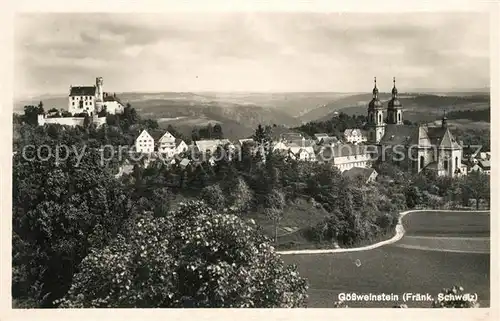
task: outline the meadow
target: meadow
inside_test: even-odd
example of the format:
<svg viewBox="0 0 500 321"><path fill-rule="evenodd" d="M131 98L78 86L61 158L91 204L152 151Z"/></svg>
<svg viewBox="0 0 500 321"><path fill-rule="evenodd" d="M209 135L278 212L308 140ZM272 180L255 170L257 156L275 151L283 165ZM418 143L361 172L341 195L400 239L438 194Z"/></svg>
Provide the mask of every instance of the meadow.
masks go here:
<svg viewBox="0 0 500 321"><path fill-rule="evenodd" d="M444 288L459 284L468 291L477 293L481 307L488 307L490 303L490 252L474 253L484 250L484 241L490 234L489 213L423 212L409 214L403 219L403 224L408 233L397 243L372 250L331 254L282 255L285 263L296 263L301 274L308 279L310 285L308 307L315 308L324 308L333 307L338 298L339 293L345 292L361 294L375 293L399 294L400 302L349 302L350 307L388 307L403 303L402 296L405 292L438 294ZM415 242L417 236L437 237L446 235L450 242L427 244L432 250L407 248L400 246L413 242L414 245L424 246ZM408 302L408 307L430 307L431 302ZM477 243L465 242L456 240L477 238ZM440 251L436 251L435 246L444 246ZM450 251L454 249L464 251L460 252Z"/></svg>

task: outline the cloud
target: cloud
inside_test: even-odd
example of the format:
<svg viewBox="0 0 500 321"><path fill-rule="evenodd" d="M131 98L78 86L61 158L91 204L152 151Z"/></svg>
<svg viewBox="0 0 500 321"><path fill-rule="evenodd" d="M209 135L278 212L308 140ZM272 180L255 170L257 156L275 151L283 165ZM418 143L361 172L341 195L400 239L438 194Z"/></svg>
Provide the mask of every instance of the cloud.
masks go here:
<svg viewBox="0 0 500 321"><path fill-rule="evenodd" d="M390 88L392 76L398 77L398 85L410 88L485 87L489 82L489 31L488 16L484 14L447 13L335 14L303 13L225 13L129 14L24 14L16 18L15 71L19 90L26 92L64 92L70 84L92 83L96 76L103 76L111 91L189 91L205 90L282 91L370 91L374 75Z"/></svg>

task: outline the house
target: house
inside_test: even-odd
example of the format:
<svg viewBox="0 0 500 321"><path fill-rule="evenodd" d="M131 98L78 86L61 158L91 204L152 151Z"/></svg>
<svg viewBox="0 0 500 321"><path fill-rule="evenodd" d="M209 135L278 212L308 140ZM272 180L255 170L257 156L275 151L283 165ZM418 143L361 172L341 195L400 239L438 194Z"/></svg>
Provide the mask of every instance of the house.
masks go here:
<svg viewBox="0 0 500 321"><path fill-rule="evenodd" d="M352 128L350 129L346 129L343 134L344 138L347 143L351 143L356 144L367 141L367 138L365 134L361 129L356 128Z"/></svg>
<svg viewBox="0 0 500 321"><path fill-rule="evenodd" d="M115 93L112 95L107 94L109 93L104 93L103 102L103 108L105 109L107 113L112 114L122 114L124 111L125 106L124 105L121 101L116 95Z"/></svg>
<svg viewBox="0 0 500 321"><path fill-rule="evenodd" d="M171 157L176 154L176 139L171 133L167 131L158 141L158 152L169 157Z"/></svg>
<svg viewBox="0 0 500 321"><path fill-rule="evenodd" d="M281 141L285 142L289 142L303 139L304 138L302 134L297 132L288 132L280 135Z"/></svg>
<svg viewBox="0 0 500 321"><path fill-rule="evenodd" d="M347 170L342 173L343 175L352 179L357 179L361 177L365 183L373 182L375 181L378 174L375 169L371 168L361 167L354 167L348 170Z"/></svg>
<svg viewBox="0 0 500 321"><path fill-rule="evenodd" d="M181 139L176 138L175 140L175 144L176 154L180 154L184 152L188 151L189 147L185 142Z"/></svg>
<svg viewBox="0 0 500 321"><path fill-rule="evenodd" d="M457 141L448 127L446 115L442 118L441 126L413 125L405 125L403 121L403 107L398 98L398 91L395 84L395 79L393 79L392 99L388 102L387 113L387 118L384 117L384 107L379 98L379 93L375 78L375 85L372 92L373 96L368 106L368 143L372 146L377 147L377 155L386 157L387 151L396 151L396 147L403 155L402 159L382 159L382 161L406 161L414 172L419 172L425 169L433 171L440 176L456 177L467 174L467 167L463 162L463 148Z"/></svg>
<svg viewBox="0 0 500 321"><path fill-rule="evenodd" d="M314 161L316 160L315 153L313 147L309 146L304 147L298 146L293 146L288 148L288 155L291 159L303 161Z"/></svg>
<svg viewBox="0 0 500 321"><path fill-rule="evenodd" d="M217 149L217 147L221 146L225 146L229 144L229 148L234 147L228 139L218 139L214 140L200 140L195 142L195 146L198 151L198 152L203 153L214 153Z"/></svg>
<svg viewBox="0 0 500 321"><path fill-rule="evenodd" d="M337 168L342 172L355 167L370 167L371 156L366 145L348 144L340 144L335 146L328 146L319 150L316 155L316 160L321 163L328 163Z"/></svg>
<svg viewBox="0 0 500 321"><path fill-rule="evenodd" d="M155 145L153 137L145 130L143 130L137 138L135 142L135 148L136 152L141 153L150 154L154 152L154 149Z"/></svg>
<svg viewBox="0 0 500 321"><path fill-rule="evenodd" d="M330 137L329 134L325 133L316 133L318 134L314 134L314 136L318 142L325 138L329 138Z"/></svg>
<svg viewBox="0 0 500 321"><path fill-rule="evenodd" d="M491 165L489 160L478 160L476 164L475 165L471 167L470 172L475 171L477 171L482 172L489 175L491 172Z"/></svg>
<svg viewBox="0 0 500 321"><path fill-rule="evenodd" d="M339 141L336 136L329 136L331 137L321 138L317 143L317 145L320 146L330 145L334 145L340 142Z"/></svg>

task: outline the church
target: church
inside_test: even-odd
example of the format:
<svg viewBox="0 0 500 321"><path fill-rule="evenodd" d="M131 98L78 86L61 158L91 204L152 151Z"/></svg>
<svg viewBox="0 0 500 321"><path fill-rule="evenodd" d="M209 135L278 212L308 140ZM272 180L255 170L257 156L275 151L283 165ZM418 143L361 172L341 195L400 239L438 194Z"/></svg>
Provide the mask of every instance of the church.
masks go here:
<svg viewBox="0 0 500 321"><path fill-rule="evenodd" d="M467 174L467 166L462 163L463 148L457 141L448 127L446 115L442 117L441 126L413 125L405 125L403 121L403 107L398 98L398 92L394 77L393 81L392 96L387 106L387 117L384 117L384 105L379 98L379 93L375 77L372 100L368 104L368 120L367 124L368 134L367 144L377 146L379 158L388 150L397 151L407 159L413 171L419 172L425 169L434 171L440 176L456 177Z"/></svg>

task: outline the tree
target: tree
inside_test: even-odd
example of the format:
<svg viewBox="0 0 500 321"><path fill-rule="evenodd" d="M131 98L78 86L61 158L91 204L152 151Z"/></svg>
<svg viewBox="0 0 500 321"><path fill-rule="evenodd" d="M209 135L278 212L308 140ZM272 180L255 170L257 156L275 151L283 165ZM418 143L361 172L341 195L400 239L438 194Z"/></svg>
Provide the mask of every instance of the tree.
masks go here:
<svg viewBox="0 0 500 321"><path fill-rule="evenodd" d="M226 200L223 192L221 188L218 184L214 185L213 185L205 187L201 190L201 194L200 195L202 200L206 202L206 204L216 210L222 210L225 206Z"/></svg>
<svg viewBox="0 0 500 321"><path fill-rule="evenodd" d="M234 215L220 214L200 202L189 202L182 205L167 218L155 218L145 215L131 220L126 230L109 245L93 252L82 261L81 270L74 276L72 285L66 296L58 302L60 307L73 308L105 307L110 308L174 308L187 307L202 308L257 307L261 308L282 307L303 307L307 296L307 282L299 276L295 266L286 266L263 235L253 226Z"/></svg>
<svg viewBox="0 0 500 321"><path fill-rule="evenodd" d="M218 123L213 126L213 138L216 139L223 139L223 133L221 125Z"/></svg>
<svg viewBox="0 0 500 321"><path fill-rule="evenodd" d="M467 175L463 182L462 190L465 194L466 198L473 198L476 202L476 209L479 209L479 205L481 200L489 200L490 196L490 176L486 174L477 171L473 171Z"/></svg>
<svg viewBox="0 0 500 321"><path fill-rule="evenodd" d="M266 205L265 212L269 219L273 221L274 227L274 240L275 244L278 244L278 231L279 223L282 218L285 205L285 197L283 192L276 190L272 190L268 195L266 201Z"/></svg>
<svg viewBox="0 0 500 321"><path fill-rule="evenodd" d="M100 156L97 151L89 150L85 151L79 163L75 154L70 153L66 160L61 159L56 163L54 159L42 160L42 156L49 156L46 151L38 159L36 152L28 149L26 155L17 154L13 159L13 273L12 295L14 299L34 302L39 307L50 307L53 300L61 297L68 289L73 275L81 261L89 252L92 247L97 248L106 244L119 230L122 222L129 214L132 209L130 201L123 186L117 182L108 170L100 164ZM44 136L38 136L40 141L30 140L36 146L47 145L54 152L60 142ZM78 151L82 151L83 145L74 145ZM62 134L60 139L64 142L65 138Z"/></svg>

